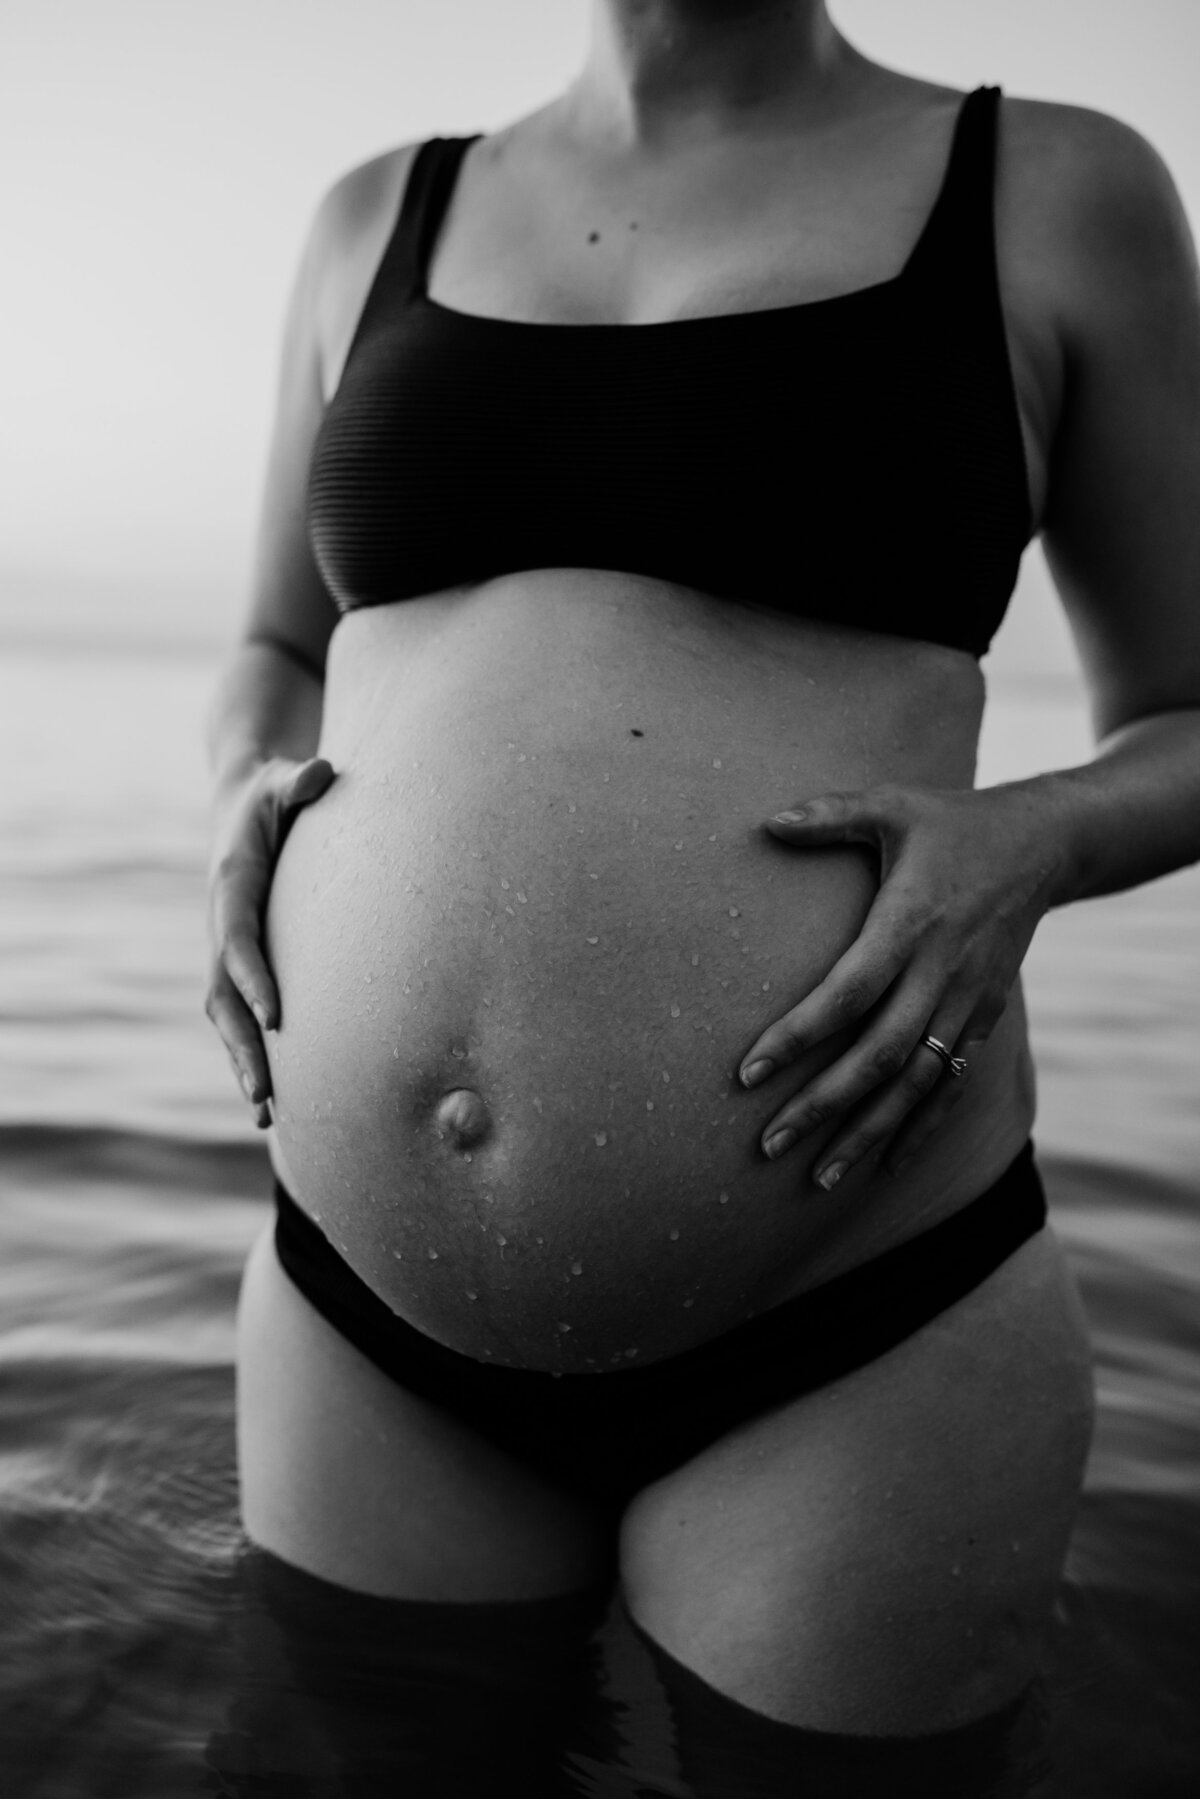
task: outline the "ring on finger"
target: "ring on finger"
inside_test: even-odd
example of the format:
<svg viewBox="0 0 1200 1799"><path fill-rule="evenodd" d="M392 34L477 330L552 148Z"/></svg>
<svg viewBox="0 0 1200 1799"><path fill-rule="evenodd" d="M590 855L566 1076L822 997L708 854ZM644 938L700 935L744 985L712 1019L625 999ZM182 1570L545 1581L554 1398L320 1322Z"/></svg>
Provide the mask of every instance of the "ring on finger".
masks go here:
<svg viewBox="0 0 1200 1799"><path fill-rule="evenodd" d="M934 1051L951 1077L957 1079L964 1075L968 1065L965 1058L953 1055L946 1045L933 1035L927 1034L921 1040L922 1045Z"/></svg>

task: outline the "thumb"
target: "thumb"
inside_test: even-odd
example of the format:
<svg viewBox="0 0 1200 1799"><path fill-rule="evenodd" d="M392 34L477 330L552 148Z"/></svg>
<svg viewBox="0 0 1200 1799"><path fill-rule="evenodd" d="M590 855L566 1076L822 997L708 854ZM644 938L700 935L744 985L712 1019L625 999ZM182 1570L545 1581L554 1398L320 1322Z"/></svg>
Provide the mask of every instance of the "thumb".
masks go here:
<svg viewBox="0 0 1200 1799"><path fill-rule="evenodd" d="M291 777L284 791L282 803L285 810L308 804L320 797L328 789L334 778L334 771L331 764L324 758L312 758L302 764Z"/></svg>
<svg viewBox="0 0 1200 1799"><path fill-rule="evenodd" d="M874 842L878 841L880 821L877 809L869 803L868 795L855 792L826 794L805 800L801 805L778 814L766 822L766 829L781 840L807 846L851 841Z"/></svg>

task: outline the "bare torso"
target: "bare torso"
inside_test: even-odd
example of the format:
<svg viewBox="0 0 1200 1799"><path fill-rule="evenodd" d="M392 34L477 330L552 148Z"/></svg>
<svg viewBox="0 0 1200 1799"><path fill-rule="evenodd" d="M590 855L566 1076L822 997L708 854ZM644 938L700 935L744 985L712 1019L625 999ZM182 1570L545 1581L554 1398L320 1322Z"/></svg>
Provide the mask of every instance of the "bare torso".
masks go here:
<svg viewBox="0 0 1200 1799"><path fill-rule="evenodd" d="M999 1173L1029 1132L1033 1091L1018 991L979 1063L969 1096L902 1177L865 1165L827 1197L807 1177L824 1135L773 1165L757 1145L781 1093L743 1094L733 1072L757 1032L817 983L858 933L875 885L865 851L788 851L761 830L762 819L813 792L890 781L947 787L971 786L984 690L977 664L964 652L771 614L628 574L544 570L349 615L331 645L321 749L340 775L329 796L298 819L275 875L268 930L284 1016L273 1046L277 1161L296 1194L388 1304L435 1337L471 1354L531 1366L587 1369L667 1355L862 1259L965 1203ZM873 137L829 131L823 184L800 178L801 145L728 255L695 267L688 297L654 271L689 270L686 243L667 240L654 258L655 216L689 221L685 178L641 183L636 254L627 231L605 274L591 277L591 315L635 320L788 303L885 280L903 261L940 180L958 95L888 76ZM492 142L451 208L433 290L446 305L502 316L584 317L565 262L537 296L514 273L554 254L527 238L556 213L550 198L504 217L503 197L538 190L539 138ZM1039 511L1056 366L1027 294L1023 239L1007 250L1004 193L1000 194L1000 259L1035 512ZM366 221L325 312L326 383L331 392L405 175L404 153L377 166L363 192ZM837 189L870 169L881 231L850 240ZM559 198L562 216L608 220L607 172ZM718 213L745 185L736 168L723 195L700 160L692 175ZM779 242L805 243L811 259L799 273L778 268ZM902 186L881 143L909 150ZM830 1039L806 1066L830 1061L844 1044ZM792 220L782 233L780 208L790 175ZM526 159L524 184L504 165Z"/></svg>

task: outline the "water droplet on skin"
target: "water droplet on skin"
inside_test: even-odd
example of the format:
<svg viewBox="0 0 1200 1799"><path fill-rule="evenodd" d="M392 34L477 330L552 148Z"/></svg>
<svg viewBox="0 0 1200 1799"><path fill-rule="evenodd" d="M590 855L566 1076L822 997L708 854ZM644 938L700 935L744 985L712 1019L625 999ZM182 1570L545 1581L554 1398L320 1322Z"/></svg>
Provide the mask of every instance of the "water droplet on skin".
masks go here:
<svg viewBox="0 0 1200 1799"><path fill-rule="evenodd" d="M563 1333L568 1333L571 1329L570 1323L558 1321L555 1327L558 1332Z"/></svg>
<svg viewBox="0 0 1200 1799"><path fill-rule="evenodd" d="M499 1247L502 1248L507 1245L508 1239L504 1234L498 1232L495 1239Z"/></svg>
<svg viewBox="0 0 1200 1799"><path fill-rule="evenodd" d="M520 753L517 758L518 762L522 763L526 761L527 757L525 753Z"/></svg>
<svg viewBox="0 0 1200 1799"><path fill-rule="evenodd" d="M602 1131L594 1133L594 1141L598 1147L603 1147L608 1143L607 1134Z"/></svg>
<svg viewBox="0 0 1200 1799"><path fill-rule="evenodd" d="M670 1009L670 1014L672 1018L679 1018L681 1014L680 1009L678 1005L673 1005Z"/></svg>
<svg viewBox="0 0 1200 1799"><path fill-rule="evenodd" d="M729 1194L723 1190L719 1195L719 1203L723 1205L727 1204L729 1201Z"/></svg>
<svg viewBox="0 0 1200 1799"><path fill-rule="evenodd" d="M587 943L594 946L598 944L599 940L597 936L590 936L586 938Z"/></svg>
<svg viewBox="0 0 1200 1799"><path fill-rule="evenodd" d="M678 1229L672 1229L669 1233L669 1240L674 1241L679 1241L680 1233Z"/></svg>
<svg viewBox="0 0 1200 1799"><path fill-rule="evenodd" d="M624 1355L627 1359L631 1359L637 1356L639 1352L638 1347L633 1347L625 1350Z"/></svg>
<svg viewBox="0 0 1200 1799"><path fill-rule="evenodd" d="M736 918L740 916L740 912L738 908L734 907L730 907L728 910L728 915L732 918Z"/></svg>
<svg viewBox="0 0 1200 1799"><path fill-rule="evenodd" d="M468 1300L473 1302L477 1300L478 1296L477 1292L470 1290L465 1290L465 1293Z"/></svg>
<svg viewBox="0 0 1200 1799"><path fill-rule="evenodd" d="M655 1108L654 1103L652 1100L647 1099L645 1103L647 1112L653 1112Z"/></svg>
<svg viewBox="0 0 1200 1799"><path fill-rule="evenodd" d="M722 763L720 759L713 758L712 763L712 767L715 769L721 769Z"/></svg>
<svg viewBox="0 0 1200 1799"><path fill-rule="evenodd" d="M535 1239L536 1243L540 1245L544 1245L544 1238L538 1235Z"/></svg>
<svg viewBox="0 0 1200 1799"><path fill-rule="evenodd" d="M435 1262L438 1258L438 1253L434 1248L430 1247L427 1251L428 1259Z"/></svg>
<svg viewBox="0 0 1200 1799"><path fill-rule="evenodd" d="M503 877L500 882L501 888L506 891L510 890L511 883Z"/></svg>
<svg viewBox="0 0 1200 1799"><path fill-rule="evenodd" d="M577 806L573 803L568 803L568 812L574 814L577 810Z"/></svg>
<svg viewBox="0 0 1200 1799"><path fill-rule="evenodd" d="M677 841L674 845L675 851L682 851L684 847L683 841Z"/></svg>
<svg viewBox="0 0 1200 1799"><path fill-rule="evenodd" d="M450 1052L453 1058L458 1060L465 1059L468 1054L467 1049L459 1045L453 1045Z"/></svg>
<svg viewBox="0 0 1200 1799"><path fill-rule="evenodd" d="M661 1074L661 1078L664 1084L670 1084L671 1077L668 1071L663 1070Z"/></svg>
<svg viewBox="0 0 1200 1799"><path fill-rule="evenodd" d="M398 1250L393 1250L393 1256L397 1259L403 1259L403 1253Z"/></svg>
<svg viewBox="0 0 1200 1799"><path fill-rule="evenodd" d="M570 1272L573 1276L577 1276L581 1275L583 1270L581 1261L577 1261L571 1263Z"/></svg>
<svg viewBox="0 0 1200 1799"><path fill-rule="evenodd" d="M528 903L526 894L518 890L516 896L519 903L524 904Z"/></svg>
<svg viewBox="0 0 1200 1799"><path fill-rule="evenodd" d="M762 983L762 991L766 992L770 991L770 981Z"/></svg>

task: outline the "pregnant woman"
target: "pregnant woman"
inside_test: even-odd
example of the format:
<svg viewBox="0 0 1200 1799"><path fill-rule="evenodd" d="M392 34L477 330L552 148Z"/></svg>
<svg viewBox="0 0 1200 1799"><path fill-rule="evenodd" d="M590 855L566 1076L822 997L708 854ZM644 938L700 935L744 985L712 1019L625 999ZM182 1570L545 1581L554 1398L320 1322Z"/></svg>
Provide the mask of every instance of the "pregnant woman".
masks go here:
<svg viewBox="0 0 1200 1799"><path fill-rule="evenodd" d="M1007 1705L1034 1673L1076 1501L1091 1423L1087 1341L1029 1148L1035 1096L1017 971L1048 907L1142 882L1200 855L1200 317L1189 237L1168 175L1140 137L1102 114L914 80L864 59L814 0L597 0L587 63L566 94L499 133L393 150L339 180L317 212L290 311L253 606L214 711L217 811L210 1011L272 1145L278 1210L249 1256L239 1318L239 1459L248 1537L308 1574L383 1599L532 1606L578 1593L615 1568L636 1624L708 1686L774 1721L863 1736L949 1731ZM1099 749L1089 765L975 792L985 652L1034 534L1042 535L1092 690Z"/></svg>

